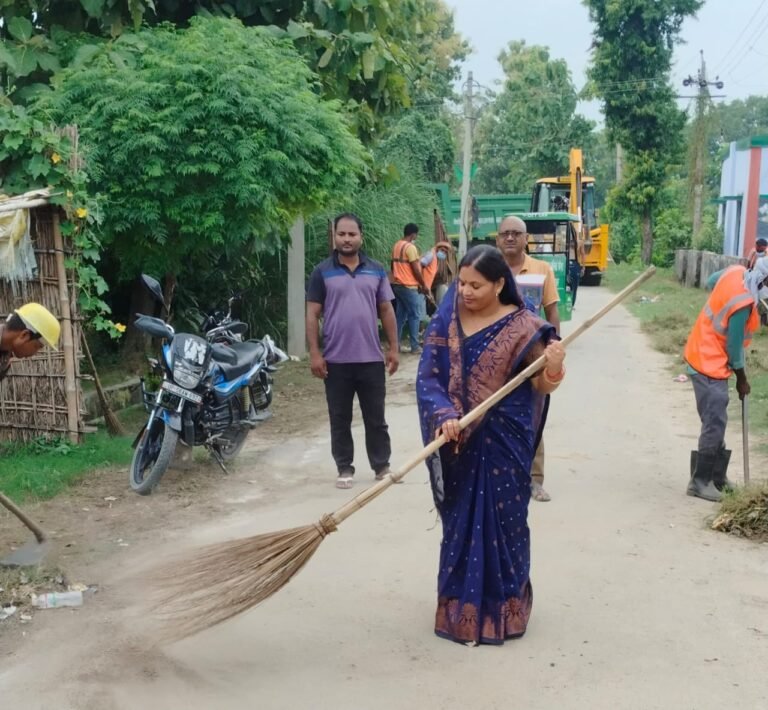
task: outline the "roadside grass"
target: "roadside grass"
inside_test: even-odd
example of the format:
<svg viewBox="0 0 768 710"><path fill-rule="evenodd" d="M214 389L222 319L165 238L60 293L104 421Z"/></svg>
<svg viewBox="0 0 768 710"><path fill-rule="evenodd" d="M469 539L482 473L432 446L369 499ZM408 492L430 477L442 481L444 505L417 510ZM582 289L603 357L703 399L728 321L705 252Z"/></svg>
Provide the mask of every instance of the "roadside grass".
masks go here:
<svg viewBox="0 0 768 710"><path fill-rule="evenodd" d="M39 438L26 443L5 443L0 446L0 490L15 501L42 500L53 498L63 490L94 471L128 464L132 456L131 444L139 427L140 415L145 415L143 407L130 407L118 414L128 434L120 437L112 437L105 431L85 435L83 443L76 445L62 437L49 439Z"/></svg>
<svg viewBox="0 0 768 710"><path fill-rule="evenodd" d="M648 335L655 349L670 356L670 371L675 374L686 373L687 367L682 358L682 353L690 331L707 297L707 292L702 289L685 288L677 282L672 269L659 269L654 277L648 281L630 297L626 307L639 319L642 331ZM768 329L762 327L755 336L747 355L747 372L752 391L749 399L750 409L750 427L762 441L768 429ZM641 273L641 267L629 264L611 264L604 278L606 286L615 292L621 290ZM729 414L733 421L740 420L740 403L733 389ZM762 453L768 453L768 442L761 441L759 448Z"/></svg>

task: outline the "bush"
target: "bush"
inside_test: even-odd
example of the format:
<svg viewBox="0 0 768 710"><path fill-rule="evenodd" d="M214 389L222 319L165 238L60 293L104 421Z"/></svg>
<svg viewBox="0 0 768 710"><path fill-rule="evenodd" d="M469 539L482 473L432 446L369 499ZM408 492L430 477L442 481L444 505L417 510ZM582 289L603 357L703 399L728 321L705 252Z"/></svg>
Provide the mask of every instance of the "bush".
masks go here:
<svg viewBox="0 0 768 710"><path fill-rule="evenodd" d="M421 229L417 243L422 251L434 242L434 210L437 206L434 193L423 185L418 171L401 163L388 175L364 187L354 195L315 215L307 224L306 253L308 272L328 255L328 223L340 212L355 212L361 219L364 226L364 237L363 248L368 255L388 266L394 243L401 237L404 225L410 222L417 223Z"/></svg>
<svg viewBox="0 0 768 710"><path fill-rule="evenodd" d="M690 248L692 236L692 227L688 215L679 207L670 207L660 211L654 223L654 246L652 260L653 264L658 267L668 267L674 263L675 250L679 249Z"/></svg>
<svg viewBox="0 0 768 710"><path fill-rule="evenodd" d="M712 206L708 206L704 211L702 219L702 228L697 242L694 246L699 249L710 251L717 253L723 253L724 236L722 230L717 224L717 209Z"/></svg>
<svg viewBox="0 0 768 710"><path fill-rule="evenodd" d="M638 260L640 255L641 235L638 219L634 216L630 215L625 215L613 221L610 222L610 251L613 259L616 263L629 262Z"/></svg>

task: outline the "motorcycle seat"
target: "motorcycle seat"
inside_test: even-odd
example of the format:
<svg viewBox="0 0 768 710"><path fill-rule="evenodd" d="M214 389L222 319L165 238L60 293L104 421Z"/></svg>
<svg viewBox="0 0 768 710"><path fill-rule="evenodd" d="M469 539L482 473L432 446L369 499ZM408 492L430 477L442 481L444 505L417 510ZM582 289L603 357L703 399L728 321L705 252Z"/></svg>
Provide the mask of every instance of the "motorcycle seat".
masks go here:
<svg viewBox="0 0 768 710"><path fill-rule="evenodd" d="M249 370L264 356L266 348L260 341L248 341L232 343L228 347L235 352L237 358L235 363L228 363L217 361L220 368L225 378L230 381L244 374Z"/></svg>

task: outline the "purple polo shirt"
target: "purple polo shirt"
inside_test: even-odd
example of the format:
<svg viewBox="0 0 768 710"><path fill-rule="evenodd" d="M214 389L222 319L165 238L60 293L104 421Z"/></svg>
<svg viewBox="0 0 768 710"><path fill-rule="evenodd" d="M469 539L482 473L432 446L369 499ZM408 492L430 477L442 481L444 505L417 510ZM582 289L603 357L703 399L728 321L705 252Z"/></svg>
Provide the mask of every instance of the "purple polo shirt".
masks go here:
<svg viewBox="0 0 768 710"><path fill-rule="evenodd" d="M378 305L395 300L384 266L360 252L360 262L354 272L339 262L336 251L332 256L319 264L312 272L307 289L307 301L321 304L323 308L323 327L324 357L328 363L362 363L383 361L378 328Z"/></svg>

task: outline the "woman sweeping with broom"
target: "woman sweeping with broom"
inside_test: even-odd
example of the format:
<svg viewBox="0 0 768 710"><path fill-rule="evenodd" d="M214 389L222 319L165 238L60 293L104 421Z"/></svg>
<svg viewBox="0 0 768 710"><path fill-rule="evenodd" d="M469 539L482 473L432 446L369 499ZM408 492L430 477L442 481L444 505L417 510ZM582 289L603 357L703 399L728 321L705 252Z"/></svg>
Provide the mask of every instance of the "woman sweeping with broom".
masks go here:
<svg viewBox="0 0 768 710"><path fill-rule="evenodd" d="M462 262L460 287L443 301L427 332L428 342L420 363L418 396L426 447L399 468L314 523L210 545L155 570L156 609L165 620L163 636L178 639L217 625L263 602L285 587L306 565L325 539L351 517L430 457L433 487L444 523L437 622L438 634L466 643L500 643L525 632L532 599L529 577L529 537L526 523L531 461L542 423L546 397L563 380L564 347L576 340L655 273L652 266L557 344L551 327L523 308L514 282L494 249L483 247L471 250ZM484 400L456 421L456 417L488 394Z"/></svg>
<svg viewBox="0 0 768 710"><path fill-rule="evenodd" d="M533 603L529 578L530 542L527 513L530 496L530 469L546 412L546 396L557 388L563 377L564 348L556 339L555 329L525 308L503 255L491 246L480 246L470 249L460 263L457 284L449 291L427 330L417 378L417 394L424 444L443 434L449 442L428 460L433 493L443 526L438 582L438 602L435 633L458 642L496 644L524 635ZM459 419L544 353L546 367L498 403L485 417L460 430Z"/></svg>

